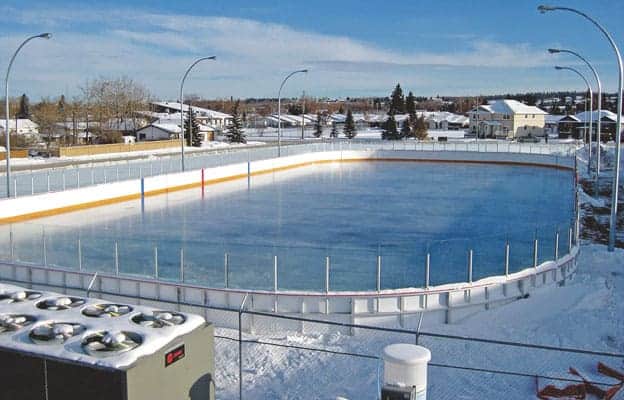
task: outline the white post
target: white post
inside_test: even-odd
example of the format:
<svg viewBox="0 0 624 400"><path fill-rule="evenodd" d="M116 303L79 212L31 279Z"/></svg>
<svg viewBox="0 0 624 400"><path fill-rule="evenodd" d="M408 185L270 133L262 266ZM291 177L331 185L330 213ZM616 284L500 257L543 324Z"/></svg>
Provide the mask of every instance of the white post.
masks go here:
<svg viewBox="0 0 624 400"><path fill-rule="evenodd" d="M50 192L50 174L48 170L47 175L47 192Z"/></svg>
<svg viewBox="0 0 624 400"><path fill-rule="evenodd" d="M80 188L80 170L81 169L77 168L77 187ZM63 177L65 172L63 169Z"/></svg>
<svg viewBox="0 0 624 400"><path fill-rule="evenodd" d="M159 275L158 256L158 250L157 246L154 246L154 275L156 279L159 279Z"/></svg>
<svg viewBox="0 0 624 400"><path fill-rule="evenodd" d="M426 255L425 272L425 288L428 289L429 289L430 283L430 254L428 251Z"/></svg>
<svg viewBox="0 0 624 400"><path fill-rule="evenodd" d="M572 244L573 240L572 239L573 231L572 227L569 228L568 239L568 252L571 253L572 249Z"/></svg>
<svg viewBox="0 0 624 400"><path fill-rule="evenodd" d="M273 267L274 277L274 283L273 288L274 292L277 292L278 290L278 255L274 256L274 263Z"/></svg>
<svg viewBox="0 0 624 400"><path fill-rule="evenodd" d="M536 268L537 268L538 262L538 239L536 238L534 239L533 248L533 267Z"/></svg>
<svg viewBox="0 0 624 400"><path fill-rule="evenodd" d="M182 247L180 250L180 282L184 283L184 251Z"/></svg>
<svg viewBox="0 0 624 400"><path fill-rule="evenodd" d="M224 255L224 278L225 288L229 288L229 254L226 252Z"/></svg>
<svg viewBox="0 0 624 400"><path fill-rule="evenodd" d="M34 195L34 176L31 172L31 195Z"/></svg>
<svg viewBox="0 0 624 400"><path fill-rule="evenodd" d="M66 181L65 170L63 170L62 179L62 190L65 191L66 189Z"/></svg>
<svg viewBox="0 0 624 400"><path fill-rule="evenodd" d="M473 251L471 248L468 253L468 268L467 277L468 283L472 283L473 277Z"/></svg>
<svg viewBox="0 0 624 400"><path fill-rule="evenodd" d="M510 245L508 241L507 241L505 245L505 274L508 278L509 274L510 254Z"/></svg>
<svg viewBox="0 0 624 400"><path fill-rule="evenodd" d="M379 312L380 306L380 300L379 296L381 288L381 261L382 263L381 255L377 255L377 261L376 282L376 288L377 292L376 307L377 312Z"/></svg>
<svg viewBox="0 0 624 400"><path fill-rule="evenodd" d="M325 291L326 295L325 302L325 314L328 314L329 310L329 298L326 296L329 294L330 284L330 265L331 261L330 256L326 256L325 271Z"/></svg>
<svg viewBox="0 0 624 400"><path fill-rule="evenodd" d="M13 230L12 229L12 224L10 230L9 235L10 255L10 261L14 262L15 257L14 238Z"/></svg>
<svg viewBox="0 0 624 400"><path fill-rule="evenodd" d="M14 185L14 198L17 198L17 182L15 177L13 181Z"/></svg>
<svg viewBox="0 0 624 400"><path fill-rule="evenodd" d="M46 266L47 266L47 255L46 242L45 227L42 227L42 251L43 265Z"/></svg>
<svg viewBox="0 0 624 400"><path fill-rule="evenodd" d="M119 260L118 243L116 240L114 243L114 253L115 271L115 275L118 276L119 276Z"/></svg>
<svg viewBox="0 0 624 400"><path fill-rule="evenodd" d="M78 241L77 246L78 244L78 263L79 271L82 271L82 255L81 244L81 240L79 237Z"/></svg>
<svg viewBox="0 0 624 400"><path fill-rule="evenodd" d="M555 235L555 260L556 262L559 258L559 237L560 235L558 229Z"/></svg>

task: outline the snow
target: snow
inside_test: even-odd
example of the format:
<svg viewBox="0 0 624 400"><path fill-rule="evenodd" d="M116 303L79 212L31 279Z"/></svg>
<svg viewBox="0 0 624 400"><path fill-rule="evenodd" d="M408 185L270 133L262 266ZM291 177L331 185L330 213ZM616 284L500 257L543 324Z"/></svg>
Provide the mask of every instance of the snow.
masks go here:
<svg viewBox="0 0 624 400"><path fill-rule="evenodd" d="M469 319L450 325L423 323L423 331L528 343L579 348L618 353L624 352L624 302L618 301L624 289L624 250L620 249L611 254L601 245L586 244L582 246L577 277L563 286L533 292L527 299L480 313ZM285 332L280 335L245 335L245 339L256 342L244 344L244 398L249 399L279 398L283 399L296 397L333 399L340 396L350 399L376 399L378 361L303 350L285 349L264 344L292 345L335 351L350 351L380 357L386 344L413 342L413 337L385 332L361 332L353 335L343 332L312 333L319 326L310 324L307 334ZM568 378L567 369L571 366L593 379L610 382L610 380L595 374L595 363L600 360L619 370L624 369L621 359L532 350L504 346L442 340L423 337L420 342L432 351L432 362L439 363L533 373L540 373ZM471 373L429 366L429 398L498 399L503 392L506 399L526 399L535 397L535 380L479 373ZM216 363L218 399L237 399L237 342L221 338L217 342ZM226 329L217 329L217 335L236 337L237 332ZM541 388L548 382L539 381Z"/></svg>

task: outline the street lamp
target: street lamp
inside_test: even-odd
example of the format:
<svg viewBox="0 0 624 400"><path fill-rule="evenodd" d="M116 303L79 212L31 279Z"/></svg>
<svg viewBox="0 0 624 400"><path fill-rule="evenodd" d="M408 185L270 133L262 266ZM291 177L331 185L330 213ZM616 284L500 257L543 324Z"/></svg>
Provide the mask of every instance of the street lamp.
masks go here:
<svg viewBox="0 0 624 400"><path fill-rule="evenodd" d="M601 81L596 70L590 62L584 57L574 51L565 49L552 49L552 48L547 51L552 54L561 53L567 53L575 56L584 61L593 74L597 84L597 107L598 111L597 132L597 140L596 163L596 189L598 189L598 184L600 169L600 157L601 151L600 147L601 139L601 120L602 116L601 107L602 90ZM589 153L591 159L591 137L590 135L590 149ZM592 110L592 116L593 114L593 108Z"/></svg>
<svg viewBox="0 0 624 400"><path fill-rule="evenodd" d="M10 109L9 102L9 77L12 65L17 55L24 46L30 41L37 38L50 39L53 35L50 33L44 33L32 36L23 41L11 57L7 70L5 80L5 115L6 153L6 163L7 197L9 199L11 195L10 184L11 179L10 156L10 138L9 121Z"/></svg>
<svg viewBox="0 0 624 400"><path fill-rule="evenodd" d="M554 68L557 70L568 70L573 72L580 76L587 86L590 96L589 109L593 110L593 92L590 84L583 74L576 69L571 67L567 67L555 66ZM592 111L591 111L589 115L590 116L589 121L589 138L590 150L591 148L591 143L592 121ZM591 157L591 151L590 153L590 157L588 160L588 174L590 173ZM585 110L587 114L587 103L585 103L586 108Z"/></svg>
<svg viewBox="0 0 624 400"><path fill-rule="evenodd" d="M215 60L217 56L206 57L200 58L195 61L189 66L184 75L181 81L180 88L180 98L181 129L180 139L181 145L181 170L183 171L185 170L184 147L184 141L185 137L184 130L185 130L184 123L184 113L183 107L184 103L183 96L183 90L185 81L188 75L195 65L203 61L208 60ZM189 117L190 119L190 112Z"/></svg>
<svg viewBox="0 0 624 400"><path fill-rule="evenodd" d="M610 226L608 248L610 252L614 251L616 235L616 232L619 182L620 160L621 121L622 113L622 92L624 88L624 69L620 52L615 42L608 31L594 19L586 14L573 8L566 7L539 5L538 10L542 13L559 10L572 12L585 18L591 22L602 32L609 42L615 52L618 65L618 90L617 113L615 133L615 160L614 175L612 185L612 199L610 221Z"/></svg>
<svg viewBox="0 0 624 400"><path fill-rule="evenodd" d="M294 71L287 75L281 84L278 93L278 157L282 156L281 155L281 92L284 85L289 78L294 75L298 73L307 73L309 69L304 69L300 70Z"/></svg>

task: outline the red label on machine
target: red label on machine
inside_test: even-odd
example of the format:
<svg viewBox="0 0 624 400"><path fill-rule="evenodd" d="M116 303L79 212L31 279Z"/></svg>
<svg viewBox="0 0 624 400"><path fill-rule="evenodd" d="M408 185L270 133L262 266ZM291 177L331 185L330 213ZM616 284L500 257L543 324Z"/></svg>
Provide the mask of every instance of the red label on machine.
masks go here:
<svg viewBox="0 0 624 400"><path fill-rule="evenodd" d="M170 351L165 354L165 368L185 357L185 348L184 344L183 344Z"/></svg>

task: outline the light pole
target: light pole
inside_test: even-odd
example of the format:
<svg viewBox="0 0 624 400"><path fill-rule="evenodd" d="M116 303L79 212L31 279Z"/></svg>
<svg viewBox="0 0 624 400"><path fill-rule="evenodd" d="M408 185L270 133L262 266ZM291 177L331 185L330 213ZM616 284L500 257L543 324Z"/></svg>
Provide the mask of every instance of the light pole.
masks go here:
<svg viewBox="0 0 624 400"><path fill-rule="evenodd" d="M620 162L621 119L622 115L622 92L624 88L624 69L620 52L615 42L608 31L594 19L586 14L573 8L565 7L540 5L538 9L541 13L545 13L549 11L568 11L579 15L585 18L591 22L602 32L609 42L615 52L618 65L618 93L617 114L615 132L615 161L614 174L612 186L612 199L610 221L610 225L608 249L610 252L614 251L616 234L619 180Z"/></svg>
<svg viewBox="0 0 624 400"><path fill-rule="evenodd" d="M589 147L591 148L591 134L593 127L592 128L593 98L593 92L590 84L583 74L576 69L571 67L567 67L555 66L555 70L566 70L571 71L575 73L582 78L582 80L586 83L590 98L589 105L590 112L589 117ZM591 158L591 150L590 150L589 156L588 161L588 174L590 174ZM587 115L587 103L585 103L586 113Z"/></svg>
<svg viewBox="0 0 624 400"><path fill-rule="evenodd" d="M278 93L278 157L282 156L281 155L281 92L284 85L289 78L294 75L298 73L306 73L309 71L306 69L299 70L294 71L285 77L280 86Z"/></svg>
<svg viewBox="0 0 624 400"><path fill-rule="evenodd" d="M6 174L7 198L10 198L11 194L10 183L11 179L10 156L10 140L9 117L10 113L9 98L9 77L13 62L20 51L29 41L38 38L50 39L53 35L50 33L43 33L41 34L32 36L23 41L11 57L7 70L5 80L5 115L6 155Z"/></svg>
<svg viewBox="0 0 624 400"><path fill-rule="evenodd" d="M600 169L600 157L601 151L600 147L601 139L601 117L602 119L601 107L602 87L600 78L596 70L593 66L587 59L576 52L571 50L563 49L551 49L553 48L547 50L552 54L559 53L566 53L571 54L577 57L586 63L588 67L592 72L595 78L597 85L597 108L598 112L597 131L597 139L596 162L596 189L598 189L598 184ZM590 146L590 155L591 153L591 144ZM593 116L593 109L592 114Z"/></svg>
<svg viewBox="0 0 624 400"><path fill-rule="evenodd" d="M188 75L195 65L203 61L208 60L215 60L217 56L206 57L200 58L195 61L189 66L184 75L181 81L180 88L180 98L181 129L180 139L181 145L181 170L183 171L185 170L184 149L184 141L185 137L184 130L184 112L183 107L184 103L183 96L183 90L185 81ZM190 113L189 116L190 119Z"/></svg>

